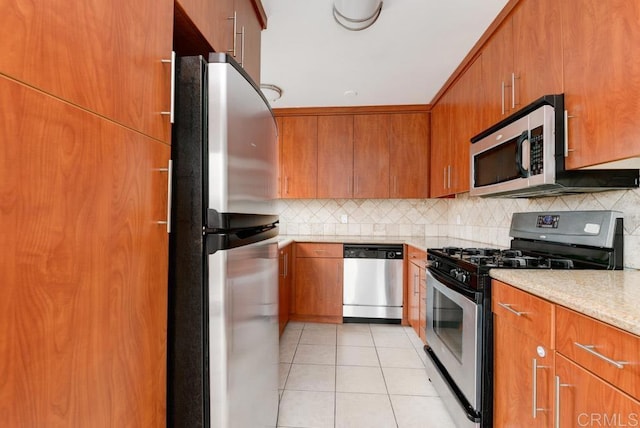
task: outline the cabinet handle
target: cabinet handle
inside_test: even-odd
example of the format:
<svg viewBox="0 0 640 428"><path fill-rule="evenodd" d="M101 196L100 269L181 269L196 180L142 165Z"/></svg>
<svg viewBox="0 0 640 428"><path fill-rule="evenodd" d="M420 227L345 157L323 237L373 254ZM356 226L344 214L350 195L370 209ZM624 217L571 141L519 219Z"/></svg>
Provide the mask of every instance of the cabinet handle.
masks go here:
<svg viewBox="0 0 640 428"><path fill-rule="evenodd" d="M444 189L447 189L447 181L446 177L447 171L447 167L444 167L443 170L443 185Z"/></svg>
<svg viewBox="0 0 640 428"><path fill-rule="evenodd" d="M559 376L555 376L555 396L554 413L555 417L554 422L554 428L560 428L560 420L561 422L560 413L560 405L561 407L560 398L560 387L569 387L571 384L561 384Z"/></svg>
<svg viewBox="0 0 640 428"><path fill-rule="evenodd" d="M528 312L521 312L517 311L511 307L513 305L511 304L507 304L500 302L498 302L499 307L500 306L519 317L527 313Z"/></svg>
<svg viewBox="0 0 640 428"><path fill-rule="evenodd" d="M245 43L245 28L246 27L242 26L240 34L241 38L241 58L239 64L244 67L244 63Z"/></svg>
<svg viewBox="0 0 640 428"><path fill-rule="evenodd" d="M532 362L533 371L532 369L532 417L535 419L537 416L537 412L545 410L545 409L537 407L537 370L547 368L547 366L537 365L537 359L533 357Z"/></svg>
<svg viewBox="0 0 640 428"><path fill-rule="evenodd" d="M512 101L512 109L515 109L515 104L516 106L515 99L515 84L516 76L514 72L512 72L511 75L511 83Z"/></svg>
<svg viewBox="0 0 640 428"><path fill-rule="evenodd" d="M352 178L350 177L348 177L347 186L347 195L352 195Z"/></svg>
<svg viewBox="0 0 640 428"><path fill-rule="evenodd" d="M162 59L161 62L164 63L171 63L170 80L170 111L165 111L161 112L161 115L169 115L170 119L170 123L174 124L175 114L175 82L176 60L176 52L172 51L170 59Z"/></svg>
<svg viewBox="0 0 640 428"><path fill-rule="evenodd" d="M230 54L235 58L236 56L237 42L236 38L237 34L237 11L234 11L234 12L233 16L227 18L227 20L233 20L233 42L232 49L227 50L228 53L232 53Z"/></svg>
<svg viewBox="0 0 640 428"><path fill-rule="evenodd" d="M414 283L413 291L414 295L418 293L417 288L418 283L419 281L418 276L419 278L419 274L414 274L414 278L413 285Z"/></svg>
<svg viewBox="0 0 640 428"><path fill-rule="evenodd" d="M167 233L171 233L171 216L172 194L172 171L173 173L172 165L172 161L173 160L169 159L167 168L159 168L155 171L163 172L167 172L167 221L157 221L156 224L165 224L166 226Z"/></svg>
<svg viewBox="0 0 640 428"><path fill-rule="evenodd" d="M397 194L397 178L396 176L392 176L393 188L393 195L391 196L396 196Z"/></svg>
<svg viewBox="0 0 640 428"><path fill-rule="evenodd" d="M610 358L596 351L595 350L595 345L584 345L574 341L574 345L583 350L594 356L603 360L619 369L623 369L625 365L629 363L625 361L617 361Z"/></svg>
<svg viewBox="0 0 640 428"><path fill-rule="evenodd" d="M357 196L355 195L359 194L359 181L358 176L355 176L354 180L355 188L354 196Z"/></svg>
<svg viewBox="0 0 640 428"><path fill-rule="evenodd" d="M284 256L284 277L286 278L288 275L288 253L285 253Z"/></svg>
<svg viewBox="0 0 640 428"><path fill-rule="evenodd" d="M568 157L569 153L575 151L575 149L570 149L569 146L569 142L568 125L569 119L575 117L568 115L568 110L564 110L564 146L565 150L564 157Z"/></svg>
<svg viewBox="0 0 640 428"><path fill-rule="evenodd" d="M285 195L288 195L289 193L289 177L287 176L285 176Z"/></svg>
<svg viewBox="0 0 640 428"><path fill-rule="evenodd" d="M450 189L451 189L451 172L452 166L450 165L448 165L447 170L447 181L448 183L447 188Z"/></svg>
<svg viewBox="0 0 640 428"><path fill-rule="evenodd" d="M503 80L501 83L501 114L504 115L505 113L505 83Z"/></svg>

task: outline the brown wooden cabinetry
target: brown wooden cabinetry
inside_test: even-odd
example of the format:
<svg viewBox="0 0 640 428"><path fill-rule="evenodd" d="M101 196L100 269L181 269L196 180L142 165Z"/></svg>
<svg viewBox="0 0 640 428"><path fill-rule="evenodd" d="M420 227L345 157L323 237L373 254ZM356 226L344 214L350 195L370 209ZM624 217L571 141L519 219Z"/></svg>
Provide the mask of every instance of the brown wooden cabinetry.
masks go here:
<svg viewBox="0 0 640 428"><path fill-rule="evenodd" d="M387 115L355 115L354 120L354 198L389 198L389 136L390 126Z"/></svg>
<svg viewBox="0 0 640 428"><path fill-rule="evenodd" d="M429 115L425 113L388 114L388 119L390 123L389 136L389 173L390 177L389 194L390 198L426 198L429 194Z"/></svg>
<svg viewBox="0 0 640 428"><path fill-rule="evenodd" d="M171 59L173 18L173 2L169 0L131 2L122 0L93 2L89 5L80 6L64 1L49 1L45 7L26 6L21 1L11 0L3 3L3 12L0 17L0 39L7 48L0 58L0 73L4 74L160 140L169 143L171 127L169 116L160 113L170 111L171 65L162 61Z"/></svg>
<svg viewBox="0 0 640 428"><path fill-rule="evenodd" d="M353 125L354 119L352 115L338 115L334 116L318 116L318 169L317 198L353 198L353 176L354 158Z"/></svg>
<svg viewBox="0 0 640 428"><path fill-rule="evenodd" d="M296 252L294 290L294 309L291 318L304 321L333 322L341 322L342 318L343 248L342 244L296 243Z"/></svg>
<svg viewBox="0 0 640 428"><path fill-rule="evenodd" d="M640 155L640 132L636 122L640 114L640 106L637 95L640 91L640 60L632 47L640 46L640 32L637 25L640 20L640 3L635 1L615 0L605 2L594 0L581 0L577 2L566 1L560 2L561 7L565 105L569 115L568 126L569 150L566 164L568 168L575 168L619 160Z"/></svg>
<svg viewBox="0 0 640 428"><path fill-rule="evenodd" d="M551 427L552 423L554 358L553 343L553 304L494 280L492 284L492 305L494 317L494 425L502 427L518 426L537 427Z"/></svg>
<svg viewBox="0 0 640 428"><path fill-rule="evenodd" d="M405 300L407 307L407 318L408 322L413 328L418 336L426 343L425 333L426 325L426 253L422 250L411 246L407 246L408 261L406 298Z"/></svg>
<svg viewBox="0 0 640 428"><path fill-rule="evenodd" d="M553 0L526 0L520 2L494 33L482 50L483 62L483 72L480 80L485 90L483 128L490 126L545 94L562 93L562 58L560 12L560 2Z"/></svg>
<svg viewBox="0 0 640 428"><path fill-rule="evenodd" d="M281 335L288 322L291 309L292 281L293 272L292 265L293 264L292 251L293 244L290 244L279 250L279 331Z"/></svg>
<svg viewBox="0 0 640 428"><path fill-rule="evenodd" d="M165 427L167 288L168 238L166 226L157 222L167 220L167 174L170 146L12 80L0 76L0 109L2 117L0 156L0 203L3 248L0 260L3 296L0 300L0 324L2 328L0 343L0 372L5 374L0 384L0 425L8 427L28 426L103 427L122 426ZM42 73L43 57L37 67L41 74L57 74L55 63L49 73Z"/></svg>
<svg viewBox="0 0 640 428"><path fill-rule="evenodd" d="M315 198L317 193L318 147L318 118L314 116L282 117L282 126L280 130L282 135L281 142L281 198Z"/></svg>

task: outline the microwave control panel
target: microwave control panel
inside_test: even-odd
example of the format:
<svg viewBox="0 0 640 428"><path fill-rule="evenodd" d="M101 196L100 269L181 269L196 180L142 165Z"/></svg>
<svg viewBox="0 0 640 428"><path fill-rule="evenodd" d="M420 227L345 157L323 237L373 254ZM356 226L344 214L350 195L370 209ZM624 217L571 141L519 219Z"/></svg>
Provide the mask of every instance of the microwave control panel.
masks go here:
<svg viewBox="0 0 640 428"><path fill-rule="evenodd" d="M544 152L543 129L543 125L535 128L530 131L530 136L529 140L530 146L530 166L529 171L531 176L535 175L542 174L544 169Z"/></svg>

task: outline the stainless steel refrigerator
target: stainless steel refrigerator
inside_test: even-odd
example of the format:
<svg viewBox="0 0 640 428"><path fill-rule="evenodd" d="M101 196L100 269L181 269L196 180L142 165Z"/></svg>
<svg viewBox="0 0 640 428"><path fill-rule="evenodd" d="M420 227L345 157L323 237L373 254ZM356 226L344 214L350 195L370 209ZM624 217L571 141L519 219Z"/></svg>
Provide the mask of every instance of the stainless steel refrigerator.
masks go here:
<svg viewBox="0 0 640 428"><path fill-rule="evenodd" d="M211 54L207 60L200 56L178 58L176 66L176 114L172 143L173 174L172 227L170 238L167 424L171 427L251 428L260 427L275 427L278 407L278 274L277 251L278 217L274 213L277 178L277 129L270 107L257 86L235 61L223 54Z"/></svg>

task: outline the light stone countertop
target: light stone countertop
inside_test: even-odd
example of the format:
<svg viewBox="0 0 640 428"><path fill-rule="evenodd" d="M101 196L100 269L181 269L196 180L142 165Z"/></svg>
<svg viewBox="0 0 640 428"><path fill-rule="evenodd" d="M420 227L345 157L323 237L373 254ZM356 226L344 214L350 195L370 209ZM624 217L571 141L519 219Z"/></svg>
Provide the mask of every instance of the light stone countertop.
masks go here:
<svg viewBox="0 0 640 428"><path fill-rule="evenodd" d="M293 242L307 242L365 244L407 244L425 251L429 248L441 248L445 246L472 247L497 247L494 245L461 239L446 237L417 237L413 236L395 237L367 236L331 236L309 235L300 236L298 235L279 235L279 247L281 248Z"/></svg>
<svg viewBox="0 0 640 428"><path fill-rule="evenodd" d="M576 311L640 336L640 270L620 270L616 271L598 270L562 270L492 269L490 273L491 277L542 298Z"/></svg>

